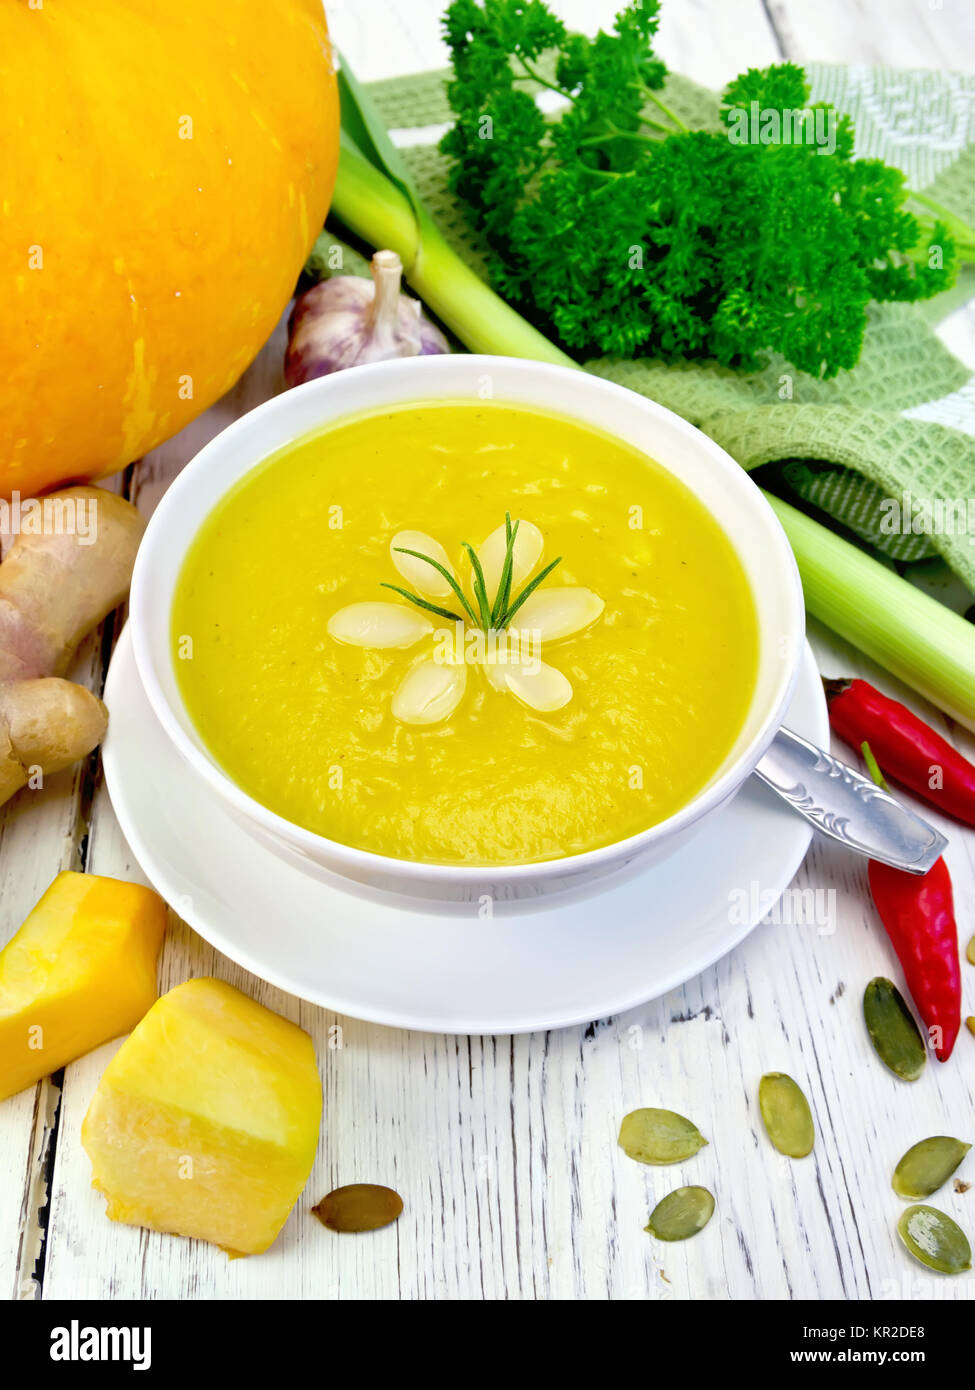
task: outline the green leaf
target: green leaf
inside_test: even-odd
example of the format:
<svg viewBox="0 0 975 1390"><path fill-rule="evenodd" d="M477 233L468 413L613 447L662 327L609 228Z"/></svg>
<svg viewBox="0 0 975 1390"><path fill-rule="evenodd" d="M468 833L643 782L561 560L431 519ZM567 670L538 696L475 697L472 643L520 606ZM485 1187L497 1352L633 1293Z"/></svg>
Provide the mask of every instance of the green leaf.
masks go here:
<svg viewBox="0 0 975 1390"><path fill-rule="evenodd" d="M350 142L354 150L390 179L408 199L416 212L420 212L419 198L406 164L390 137L383 121L369 94L359 82L345 57L339 53L340 67L337 74L340 103L340 119L342 138Z"/></svg>
<svg viewBox="0 0 975 1390"><path fill-rule="evenodd" d="M672 362L693 358L716 358L720 365L755 370L771 350L813 376L830 377L857 364L871 300L915 302L950 288L967 232L945 217L929 229L907 210L903 175L876 159L854 159L852 122L824 102L809 106L805 71L791 62L747 70L725 92L721 128L689 131L656 95L666 72L655 51L658 0L623 8L609 33L569 34L542 0L454 0L444 23L454 69L446 91L457 120L439 146L450 160L449 182L488 244L493 285L537 325L580 353L632 357L647 354ZM548 85L552 69L569 105L546 118L521 84L531 78ZM931 245L942 248L942 261L929 265ZM750 120L753 105L762 110L759 132Z"/></svg>

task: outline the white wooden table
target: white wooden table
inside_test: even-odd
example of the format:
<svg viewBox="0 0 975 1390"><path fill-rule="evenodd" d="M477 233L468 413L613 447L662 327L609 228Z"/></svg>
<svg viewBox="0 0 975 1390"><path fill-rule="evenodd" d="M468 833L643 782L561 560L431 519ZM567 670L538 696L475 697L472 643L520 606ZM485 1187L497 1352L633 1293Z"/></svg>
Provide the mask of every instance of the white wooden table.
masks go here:
<svg viewBox="0 0 975 1390"><path fill-rule="evenodd" d="M863 864L819 841L808 856L795 885L835 893L835 929L761 925L734 954L679 990L628 1014L553 1034L472 1039L403 1033L336 1017L249 978L174 918L162 959L163 990L194 974L223 976L310 1031L316 1041L326 1097L320 1152L309 1187L269 1255L231 1263L213 1247L109 1223L80 1143L80 1123L114 1043L68 1067L60 1086L50 1080L0 1106L0 1290L4 1298L789 1298L973 1298L975 1280L931 1280L903 1254L892 1229L900 1207L888 1185L892 1165L909 1141L940 1131L975 1139L975 1041L964 1031L951 1066L930 1065L921 1083L906 1087L884 1071L870 1051L860 1016L862 989L870 976L900 972L868 899ZM674 69L716 87L744 68L787 58L971 69L975 62L970 0L665 0L660 49ZM8 939L58 869L68 866L137 880L141 873L119 832L96 765L11 802L0 818L0 944ZM619 1118L631 1108L655 1103L692 1115L712 1141L695 1161L693 1179L712 1187L719 1205L709 1230L687 1244L664 1248L642 1232L650 1205L673 1184L669 1174L630 1162L615 1145ZM443 65L438 19L442 0L331 0L332 34L366 80ZM220 428L279 388L284 325L237 388L193 425L138 464L125 485L147 514L180 467ZM761 1131L755 1092L760 1074L775 1068L795 1074L811 1097L820 1135L814 1157L798 1164L774 1153ZM397 1225L368 1237L337 1237L320 1227L309 1208L331 1187L350 1181L387 1182L403 1194L407 1208ZM908 702L974 755L975 743L828 634L814 630L813 643L824 672L866 675ZM975 836L952 828L949 854L964 937L975 930ZM578 28L606 24L622 0L563 0L558 12ZM970 305L942 328L948 344L975 368L975 312ZM110 641L88 641L77 668L98 689ZM938 1198L971 1232L975 1227L975 1186L969 1194L941 1193ZM966 1013L975 1012L975 972L965 966Z"/></svg>

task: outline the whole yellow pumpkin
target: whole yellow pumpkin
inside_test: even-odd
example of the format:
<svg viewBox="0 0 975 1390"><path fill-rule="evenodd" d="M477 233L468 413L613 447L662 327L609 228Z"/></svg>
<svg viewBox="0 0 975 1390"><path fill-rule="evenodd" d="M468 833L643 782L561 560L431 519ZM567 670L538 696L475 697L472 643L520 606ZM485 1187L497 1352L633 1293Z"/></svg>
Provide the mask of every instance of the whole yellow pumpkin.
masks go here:
<svg viewBox="0 0 975 1390"><path fill-rule="evenodd" d="M272 331L327 211L338 158L338 98L322 0L4 0L0 10L0 491L27 494L117 470L181 428L235 383Z"/></svg>

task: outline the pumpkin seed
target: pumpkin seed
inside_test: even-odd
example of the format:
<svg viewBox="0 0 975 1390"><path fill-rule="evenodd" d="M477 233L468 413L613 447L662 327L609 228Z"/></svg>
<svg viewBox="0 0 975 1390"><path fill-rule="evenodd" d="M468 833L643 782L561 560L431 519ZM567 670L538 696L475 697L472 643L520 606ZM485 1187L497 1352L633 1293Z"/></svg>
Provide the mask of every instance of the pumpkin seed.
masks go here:
<svg viewBox="0 0 975 1390"><path fill-rule="evenodd" d="M920 1262L929 1268L947 1274L957 1274L971 1269L971 1248L966 1235L953 1219L941 1211L926 1205L916 1205L906 1209L897 1223L898 1233L910 1253Z"/></svg>
<svg viewBox="0 0 975 1390"><path fill-rule="evenodd" d="M370 1184L353 1184L337 1188L325 1196L313 1209L323 1225L336 1232L360 1232L381 1228L396 1220L403 1211L403 1201L397 1192L385 1186Z"/></svg>
<svg viewBox="0 0 975 1390"><path fill-rule="evenodd" d="M778 1151L793 1158L802 1158L810 1153L815 1143L815 1128L809 1104L802 1090L789 1075L777 1072L763 1075L759 1088L759 1103L764 1124L770 1140Z"/></svg>
<svg viewBox="0 0 975 1390"><path fill-rule="evenodd" d="M966 1020L966 1025L971 1033L975 1036L975 1016L969 1016Z"/></svg>
<svg viewBox="0 0 975 1390"><path fill-rule="evenodd" d="M708 1142L690 1120L674 1112L655 1108L642 1108L627 1114L621 1125L618 1142L630 1158L646 1164L665 1165L682 1161L691 1157Z"/></svg>
<svg viewBox="0 0 975 1390"><path fill-rule="evenodd" d="M927 1060L925 1045L918 1027L901 993L889 979L878 977L870 981L865 991L863 1005L866 1027L877 1054L889 1069L902 1079L912 1082L919 1077Z"/></svg>
<svg viewBox="0 0 975 1390"><path fill-rule="evenodd" d="M650 1216L646 1231L665 1241L679 1241L687 1239L696 1234L708 1224L715 1209L715 1199L708 1189L698 1186L685 1186L672 1191L659 1202Z"/></svg>
<svg viewBox="0 0 975 1390"><path fill-rule="evenodd" d="M966 953L967 959L971 964L975 965L975 935L973 935L968 944Z"/></svg>
<svg viewBox="0 0 975 1390"><path fill-rule="evenodd" d="M972 1146L949 1136L934 1136L918 1142L905 1153L896 1166L892 1181L893 1190L903 1198L914 1200L929 1196L939 1189L954 1172Z"/></svg>

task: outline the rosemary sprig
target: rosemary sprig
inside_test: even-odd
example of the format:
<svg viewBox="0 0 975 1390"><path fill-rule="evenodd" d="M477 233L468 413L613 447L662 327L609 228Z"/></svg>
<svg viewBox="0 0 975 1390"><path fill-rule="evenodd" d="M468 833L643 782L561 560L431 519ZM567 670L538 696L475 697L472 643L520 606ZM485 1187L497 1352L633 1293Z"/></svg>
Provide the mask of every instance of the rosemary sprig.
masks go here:
<svg viewBox="0 0 975 1390"><path fill-rule="evenodd" d="M381 587L385 587L399 594L424 609L455 622L464 622L463 618L457 613L429 602L413 594L409 591L399 586L385 582L381 582Z"/></svg>
<svg viewBox="0 0 975 1390"><path fill-rule="evenodd" d="M478 618L459 585L454 577L447 568L435 559L421 552L401 547L396 547L397 552L407 554L424 561L432 566L445 578L460 601L473 624L478 626ZM457 620L462 621L458 614ZM411 597L408 593L406 597Z"/></svg>
<svg viewBox="0 0 975 1390"><path fill-rule="evenodd" d="M472 625L486 631L500 631L507 627L517 611L561 561L561 556L552 561L533 579L529 581L512 601L514 547L520 523L511 521L510 512L505 512L506 550L493 605L489 598L481 560L472 545L463 541L463 548L470 559L472 570L472 585L479 612L475 612L456 579L443 564L422 552L402 547L396 547L397 552L410 555L429 564L444 577L459 600ZM380 585L392 590L419 607L455 622L465 621L460 614L431 603L402 587L384 582Z"/></svg>
<svg viewBox="0 0 975 1390"><path fill-rule="evenodd" d="M473 573L472 585L480 609L481 623L482 628L486 631L490 630L492 609L487 594L485 578L479 557L473 547L467 542L463 542L462 546L466 551L471 562Z"/></svg>
<svg viewBox="0 0 975 1390"><path fill-rule="evenodd" d="M502 622L502 626L508 626L513 616L526 600L561 561L562 557L558 557L523 588L518 596L505 613Z"/></svg>
<svg viewBox="0 0 975 1390"><path fill-rule="evenodd" d="M491 617L492 627L497 628L498 620L507 608L509 602L513 577L513 553L520 521L515 521L513 528L509 511L505 515L506 537L506 552Z"/></svg>

